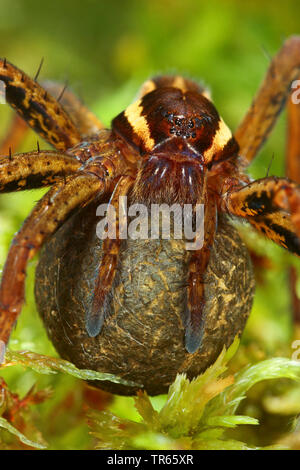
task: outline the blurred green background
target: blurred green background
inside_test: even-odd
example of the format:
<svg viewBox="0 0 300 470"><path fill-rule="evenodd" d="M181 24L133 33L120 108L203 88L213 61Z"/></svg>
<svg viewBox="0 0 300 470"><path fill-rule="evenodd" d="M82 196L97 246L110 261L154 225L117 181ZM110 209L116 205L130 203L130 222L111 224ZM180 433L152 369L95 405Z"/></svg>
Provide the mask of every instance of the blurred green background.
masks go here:
<svg viewBox="0 0 300 470"><path fill-rule="evenodd" d="M127 1L65 0L46 2L35 0L0 0L0 56L6 58L33 77L43 57L44 63L38 80L54 79L63 83L67 80L70 86L108 127L111 119L133 100L142 82L154 74L176 72L203 82L210 87L216 107L233 131L247 110L273 56L287 37L300 32L299 4L297 0L274 1L254 0L209 0L131 0ZM289 351L292 335L290 300L287 278L288 266L293 263L298 267L299 263L287 253L253 234L247 235L251 246L260 254L268 254L272 263L272 270L259 272L260 279L253 311L243 338L244 345L255 341L262 345L266 355L278 354L281 350ZM33 287L34 261L30 266L27 285L27 302L11 342L11 349L29 349L42 353L55 354L46 336L34 308ZM11 238L42 193L41 191L30 191L26 193L0 196L0 264L4 262ZM264 177L274 153L270 174L284 175L285 127L285 113L283 113L270 139L249 170L254 178ZM22 373L15 369L3 374L13 390L23 393L38 379L33 372ZM64 439L54 438L56 448L79 447L85 445L80 427L77 437L76 425ZM62 377L42 381L57 388L56 400L62 391L73 387L73 379ZM0 137L5 135L12 113L5 104L0 109ZM21 151L36 149L36 136L30 131ZM118 398L114 406L123 412L124 406L129 408L130 399ZM42 149L48 146L40 142Z"/></svg>

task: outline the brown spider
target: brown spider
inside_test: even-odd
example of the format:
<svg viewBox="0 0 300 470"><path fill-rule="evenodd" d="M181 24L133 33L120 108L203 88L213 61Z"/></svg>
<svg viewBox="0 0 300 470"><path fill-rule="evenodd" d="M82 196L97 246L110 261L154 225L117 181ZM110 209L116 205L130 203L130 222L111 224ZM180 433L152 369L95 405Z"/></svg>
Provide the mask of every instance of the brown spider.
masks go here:
<svg viewBox="0 0 300 470"><path fill-rule="evenodd" d="M211 102L205 89L190 80L177 76L161 76L148 81L142 87L139 98L112 121L112 129L107 131L94 115L86 109L72 93L65 90L63 96L56 84L46 82L43 87L5 60L0 60L0 80L5 83L7 101L23 119L15 121L12 134L16 143L24 132L23 120L56 149L52 151L39 150L31 152L0 157L0 191L8 192L54 185L37 204L13 240L4 268L0 290L0 342L3 359L6 344L23 305L26 265L42 246L74 212L104 194L111 195L110 204L118 208L120 196L128 195L131 202L152 203L204 203L204 243L202 249L191 252L187 283L187 298L185 316L185 345L188 353L194 353L200 346L203 327L204 289L203 277L206 270L215 236L218 216L221 212L244 218L260 232L298 256L300 252L300 187L288 178L266 177L252 182L243 170L252 160L268 136L290 92L291 83L300 75L300 37L289 38L272 61L264 81L250 109L233 137ZM107 295L110 291L115 277L121 242L117 239L105 239L91 308L87 315L86 328L91 338L99 334L105 317ZM288 100L289 119L288 174L300 182L299 160L300 154L299 128L300 124L300 108ZM60 95L56 101L52 95Z"/></svg>

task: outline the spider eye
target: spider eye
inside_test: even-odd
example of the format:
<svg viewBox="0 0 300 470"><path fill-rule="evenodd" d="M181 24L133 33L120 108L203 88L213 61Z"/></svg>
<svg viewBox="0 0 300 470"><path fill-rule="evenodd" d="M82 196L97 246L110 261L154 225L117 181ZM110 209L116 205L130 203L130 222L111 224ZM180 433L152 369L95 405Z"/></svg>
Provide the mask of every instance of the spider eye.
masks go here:
<svg viewBox="0 0 300 470"><path fill-rule="evenodd" d="M184 139L195 139L197 136L197 132L199 129L203 129L205 125L211 123L211 120L210 116L204 115L200 117L196 116L185 118L187 117L177 117L170 113L162 112L162 115L167 121L170 126L169 130L169 134L174 135L177 137L181 137Z"/></svg>

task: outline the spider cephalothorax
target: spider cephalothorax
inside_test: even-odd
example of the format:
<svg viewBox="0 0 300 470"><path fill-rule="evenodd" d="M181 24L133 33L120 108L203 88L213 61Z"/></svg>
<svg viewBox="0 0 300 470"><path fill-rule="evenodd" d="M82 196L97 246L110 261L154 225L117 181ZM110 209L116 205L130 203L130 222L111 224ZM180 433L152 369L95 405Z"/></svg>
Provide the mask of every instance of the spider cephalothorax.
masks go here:
<svg viewBox="0 0 300 470"><path fill-rule="evenodd" d="M266 78L249 112L234 137L219 115L204 89L192 81L178 76L158 77L147 81L142 88L138 99L112 121L112 130L105 130L96 117L85 108L71 92L67 91L63 95L57 85L47 82L43 87L5 60L0 61L0 79L5 84L7 101L30 126L55 147L56 151L38 151L22 154L3 156L0 162L0 187L3 192L53 185L49 192L39 202L14 239L4 268L0 292L0 343L3 352L24 300L25 269L28 261L78 209L104 198L108 199L111 206L118 209L121 196L128 196L130 202L155 203L204 204L204 233L201 247L190 253L187 262L185 305L182 309L181 315L185 330L185 347L189 354L198 352L206 328L204 311L206 303L204 279L216 235L218 218L225 214L244 218L258 230L282 246L299 255L300 216L300 191L298 185L287 178L268 177L252 182L243 169L253 158L268 135L289 93L291 83L300 73L300 39L295 37L288 40L272 62ZM107 317L109 295L114 284L122 246L119 231L120 219L115 220L117 237L113 239L107 238L103 241L103 252L90 295L91 301L85 313L87 331L90 337L98 336ZM289 103L291 125L289 155L289 162L299 157L299 116L299 109ZM13 125L15 130L23 128L20 120ZM300 175L295 174L295 179L300 182ZM196 233L195 241L201 236ZM60 100L53 98L56 93Z"/></svg>
<svg viewBox="0 0 300 470"><path fill-rule="evenodd" d="M205 91L195 83L178 77L158 77L146 83L142 89L148 92L131 105L113 120L112 125L113 132L125 140L128 146L133 147L140 155L139 169L136 182L133 189L133 197L136 202L155 203L168 203L195 204L203 200L206 172L215 162L238 156L238 146L230 131L209 99L204 95Z"/></svg>
<svg viewBox="0 0 300 470"><path fill-rule="evenodd" d="M137 148L142 157L156 155L161 155L180 162L185 161L196 161L203 166L209 166L214 161L230 157L238 152L238 147L232 136L231 132L220 117L212 102L205 96L201 87L196 92L197 84L183 79L179 82L176 76L171 83L170 77L165 77L166 85L163 78L159 77L158 79L153 79L152 84L142 88L153 89L131 105L112 121L112 130L125 139L128 144Z"/></svg>

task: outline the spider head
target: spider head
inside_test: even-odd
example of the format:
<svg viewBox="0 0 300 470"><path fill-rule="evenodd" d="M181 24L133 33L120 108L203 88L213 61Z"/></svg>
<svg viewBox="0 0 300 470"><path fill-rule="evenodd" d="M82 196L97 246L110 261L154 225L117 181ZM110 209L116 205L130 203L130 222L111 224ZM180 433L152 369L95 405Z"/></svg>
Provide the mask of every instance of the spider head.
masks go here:
<svg viewBox="0 0 300 470"><path fill-rule="evenodd" d="M132 104L112 121L113 130L129 144L139 151L141 155L151 156L156 155L174 160L179 162L192 160L204 166L210 166L215 161L223 160L238 152L238 147L229 129L221 118L211 101L200 92L193 89L181 89L174 86L162 86L147 93L140 99Z"/></svg>

